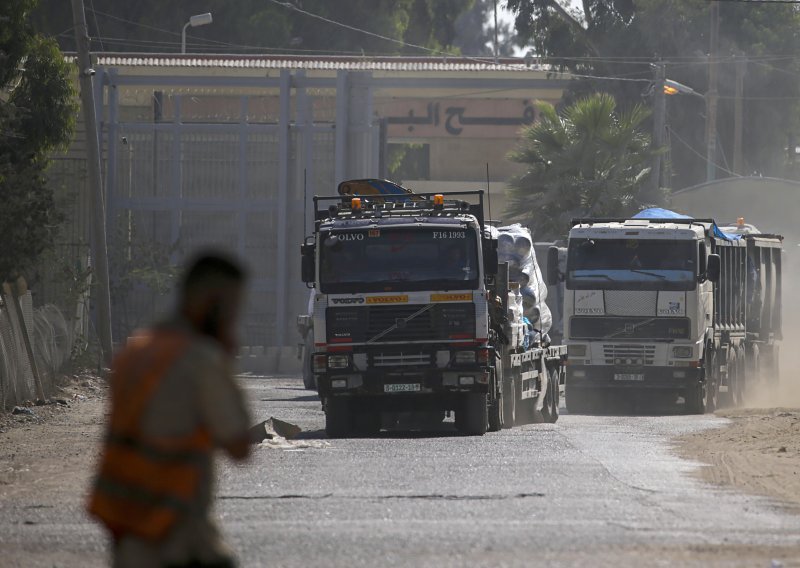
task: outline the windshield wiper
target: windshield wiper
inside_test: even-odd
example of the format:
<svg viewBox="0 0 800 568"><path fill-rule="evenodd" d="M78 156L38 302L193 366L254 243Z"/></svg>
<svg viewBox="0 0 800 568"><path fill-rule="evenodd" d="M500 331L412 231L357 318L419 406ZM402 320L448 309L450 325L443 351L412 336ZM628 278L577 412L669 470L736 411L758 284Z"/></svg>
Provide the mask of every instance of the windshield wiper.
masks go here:
<svg viewBox="0 0 800 568"><path fill-rule="evenodd" d="M657 277L663 280L667 279L668 278L664 275L656 273L638 269L630 269L631 272L644 274Z"/></svg>
<svg viewBox="0 0 800 568"><path fill-rule="evenodd" d="M570 277L575 278L603 278L609 281L614 282L618 282L617 280L612 278L608 275L604 274L582 274L578 275L574 274Z"/></svg>
<svg viewBox="0 0 800 568"><path fill-rule="evenodd" d="M365 342L368 344L374 342L402 326L404 326L409 321L432 308L436 304L429 304L405 318L396 320L394 324L388 328L380 332L370 339Z"/></svg>

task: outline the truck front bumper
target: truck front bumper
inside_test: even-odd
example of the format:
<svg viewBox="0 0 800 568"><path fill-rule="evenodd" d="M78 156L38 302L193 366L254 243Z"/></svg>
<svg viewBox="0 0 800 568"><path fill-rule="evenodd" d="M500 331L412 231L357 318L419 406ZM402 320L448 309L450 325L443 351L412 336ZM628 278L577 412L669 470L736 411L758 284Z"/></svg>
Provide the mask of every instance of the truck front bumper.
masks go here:
<svg viewBox="0 0 800 568"><path fill-rule="evenodd" d="M322 397L330 395L387 396L409 396L466 392L484 393L488 391L489 369L484 367L464 367L456 369L408 369L400 370L390 369L344 370L340 371L332 370L316 375L319 393Z"/></svg>
<svg viewBox="0 0 800 568"><path fill-rule="evenodd" d="M567 368L566 384L570 390L595 389L649 390L676 391L684 391L688 388L695 387L705 382L704 369L693 367L664 367L656 366L634 367L625 367L609 365L574 365L570 364Z"/></svg>

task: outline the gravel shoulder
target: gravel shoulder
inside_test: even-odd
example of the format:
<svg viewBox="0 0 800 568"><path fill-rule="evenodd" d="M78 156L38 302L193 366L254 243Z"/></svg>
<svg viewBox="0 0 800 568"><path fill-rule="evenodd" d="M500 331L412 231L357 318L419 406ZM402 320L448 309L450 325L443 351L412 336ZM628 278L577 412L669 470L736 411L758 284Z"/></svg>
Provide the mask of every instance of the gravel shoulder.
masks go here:
<svg viewBox="0 0 800 568"><path fill-rule="evenodd" d="M719 411L716 415L729 419L730 423L725 427L692 434L678 439L678 452L683 457L708 464L695 471L702 480L717 485L732 486L747 492L773 497L792 505L800 512L800 408L777 408L743 409Z"/></svg>

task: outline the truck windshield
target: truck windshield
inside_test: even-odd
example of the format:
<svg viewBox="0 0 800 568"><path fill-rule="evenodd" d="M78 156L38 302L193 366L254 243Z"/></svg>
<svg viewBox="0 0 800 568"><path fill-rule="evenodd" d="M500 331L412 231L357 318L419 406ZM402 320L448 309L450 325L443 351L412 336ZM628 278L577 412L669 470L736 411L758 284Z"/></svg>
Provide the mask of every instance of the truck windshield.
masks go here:
<svg viewBox="0 0 800 568"><path fill-rule="evenodd" d="M479 282L476 230L455 225L451 227L368 229L323 232L320 237L320 283L322 293L351 293L366 292L465 289L477 289Z"/></svg>
<svg viewBox="0 0 800 568"><path fill-rule="evenodd" d="M665 290L692 290L696 284L697 244L691 240L609 239L572 238L569 243L567 267L567 286L571 289Z"/></svg>

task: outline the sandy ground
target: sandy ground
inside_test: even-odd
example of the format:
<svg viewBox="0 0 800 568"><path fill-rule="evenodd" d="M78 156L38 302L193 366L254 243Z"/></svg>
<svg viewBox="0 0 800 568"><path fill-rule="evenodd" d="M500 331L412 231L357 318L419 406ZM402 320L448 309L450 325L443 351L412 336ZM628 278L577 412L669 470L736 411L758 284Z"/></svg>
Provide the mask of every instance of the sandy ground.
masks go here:
<svg viewBox="0 0 800 568"><path fill-rule="evenodd" d="M794 505L800 513L800 408L767 408L763 409L742 409L719 411L717 415L731 419L731 424L726 427L691 435L679 440L679 455L708 464L698 469L697 474L702 480L718 485L730 485L749 492L773 497Z"/></svg>

